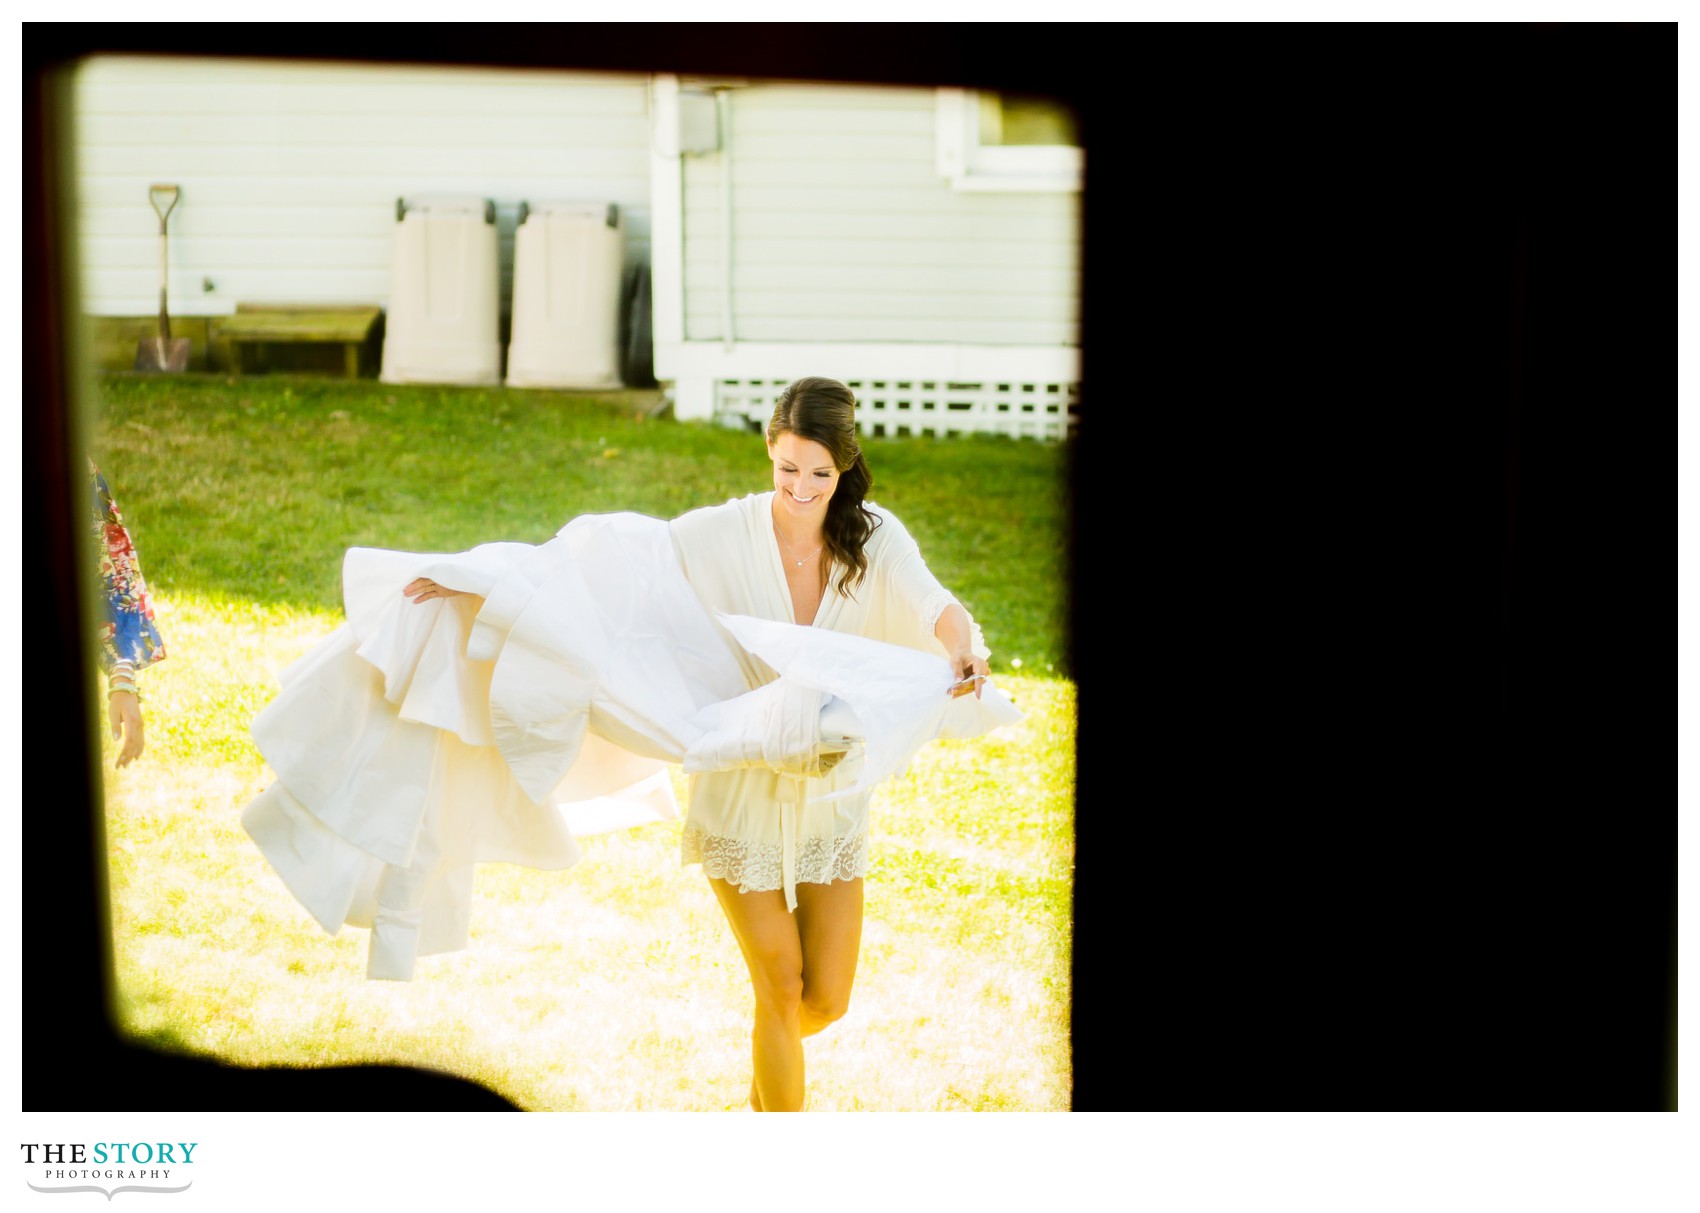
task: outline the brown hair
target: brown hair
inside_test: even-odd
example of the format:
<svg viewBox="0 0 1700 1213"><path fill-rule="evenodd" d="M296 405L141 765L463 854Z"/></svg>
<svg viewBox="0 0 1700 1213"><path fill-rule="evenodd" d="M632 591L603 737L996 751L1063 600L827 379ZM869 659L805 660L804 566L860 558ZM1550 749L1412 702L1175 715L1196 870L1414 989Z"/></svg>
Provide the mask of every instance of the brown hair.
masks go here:
<svg viewBox="0 0 1700 1213"><path fill-rule="evenodd" d="M845 385L831 379L812 377L796 380L781 392L765 434L770 445L786 433L820 444L830 453L840 476L823 525L823 545L837 574L836 590L845 595L864 577L868 561L863 549L881 520L863 505L872 484L871 472L857 440L854 415L855 397Z"/></svg>

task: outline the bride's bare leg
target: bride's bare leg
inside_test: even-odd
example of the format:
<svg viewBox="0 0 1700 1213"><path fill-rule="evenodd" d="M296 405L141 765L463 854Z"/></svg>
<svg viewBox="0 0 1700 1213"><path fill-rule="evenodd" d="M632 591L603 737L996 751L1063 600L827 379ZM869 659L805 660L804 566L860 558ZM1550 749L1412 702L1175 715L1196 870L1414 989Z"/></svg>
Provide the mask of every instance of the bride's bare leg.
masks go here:
<svg viewBox="0 0 1700 1213"><path fill-rule="evenodd" d="M804 985L802 947L798 924L786 907L782 891L743 893L724 881L709 878L746 961L756 1001L752 1043L754 1074L751 1103L756 1110L794 1111L802 1108L804 1088L801 1010Z"/></svg>
<svg viewBox="0 0 1700 1213"><path fill-rule="evenodd" d="M862 878L828 884L800 884L796 887L798 906L795 916L801 938L802 956L801 1035L808 1038L842 1017L847 1010L856 972L863 918L863 882Z"/></svg>
<svg viewBox="0 0 1700 1213"><path fill-rule="evenodd" d="M814 1035L846 1014L857 965L863 913L863 880L859 879L827 885L809 884L797 886L798 908L795 914L803 947L803 988L800 1012L800 1035L804 1038ZM756 1084L752 1078L750 1105L755 1112L763 1110Z"/></svg>

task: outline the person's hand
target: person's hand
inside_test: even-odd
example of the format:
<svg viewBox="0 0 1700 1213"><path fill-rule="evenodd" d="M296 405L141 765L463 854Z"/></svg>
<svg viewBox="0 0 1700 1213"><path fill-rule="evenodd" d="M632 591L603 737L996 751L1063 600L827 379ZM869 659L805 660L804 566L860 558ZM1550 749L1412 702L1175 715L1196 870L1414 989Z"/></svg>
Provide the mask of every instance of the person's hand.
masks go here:
<svg viewBox="0 0 1700 1213"><path fill-rule="evenodd" d="M959 697L972 691L976 698L980 698L983 681L967 682L963 681L978 675L982 680L989 675L989 668L986 662L971 651L962 651L951 655L951 666L958 684L952 687L950 693L953 697Z"/></svg>
<svg viewBox="0 0 1700 1213"><path fill-rule="evenodd" d="M403 593L417 604L433 599L460 596L467 593L442 586L427 578L418 578L411 582L404 588Z"/></svg>
<svg viewBox="0 0 1700 1213"><path fill-rule="evenodd" d="M112 739L120 744L120 751L115 763L118 768L123 768L142 754L144 746L143 721L138 697L130 691L114 691L108 696L108 713Z"/></svg>

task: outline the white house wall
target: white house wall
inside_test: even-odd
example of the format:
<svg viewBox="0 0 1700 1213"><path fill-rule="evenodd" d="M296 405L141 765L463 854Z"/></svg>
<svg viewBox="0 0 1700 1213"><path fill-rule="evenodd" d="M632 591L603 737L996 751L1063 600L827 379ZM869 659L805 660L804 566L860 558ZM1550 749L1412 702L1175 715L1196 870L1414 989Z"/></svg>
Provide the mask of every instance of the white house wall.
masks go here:
<svg viewBox="0 0 1700 1213"><path fill-rule="evenodd" d="M649 262L650 184L646 77L636 76L238 61L103 58L89 61L77 74L75 139L85 312L95 315L147 315L158 307L158 221L147 200L150 183L177 183L183 196L170 217L170 309L184 315L229 313L237 302L387 305L396 197L424 193L472 193L493 199L498 206L502 300L510 298L513 230L520 201L556 198L613 201L625 214L627 265Z"/></svg>
<svg viewBox="0 0 1700 1213"><path fill-rule="evenodd" d="M732 180L732 318L736 342L934 343L1065 347L1079 345L1079 194L960 193L937 171L935 97L933 89L763 85L730 91L729 143ZM686 341L723 340L722 152L683 157L683 336Z"/></svg>

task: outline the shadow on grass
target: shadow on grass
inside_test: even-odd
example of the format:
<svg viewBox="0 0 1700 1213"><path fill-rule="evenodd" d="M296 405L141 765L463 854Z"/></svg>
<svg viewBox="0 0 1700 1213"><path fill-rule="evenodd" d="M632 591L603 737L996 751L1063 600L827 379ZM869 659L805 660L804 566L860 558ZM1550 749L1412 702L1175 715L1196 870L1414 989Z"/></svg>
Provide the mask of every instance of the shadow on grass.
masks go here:
<svg viewBox="0 0 1700 1213"><path fill-rule="evenodd" d="M240 1067L211 1059L190 1048L169 1028L161 1028L113 1042L102 1065L103 1080L110 1085L102 1100L102 1108L120 1111L165 1110L179 1111L308 1109L333 1111L518 1111L517 1105L471 1080L427 1069L395 1065L353 1065L326 1067ZM81 1107L74 1084L63 1089L71 1101L63 1107L36 1110L71 1110Z"/></svg>

